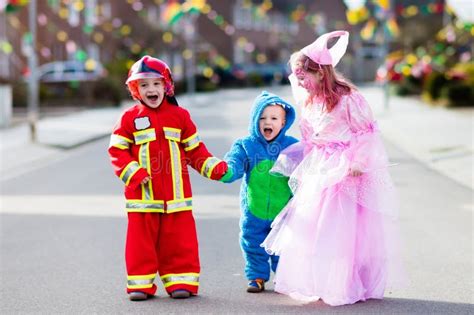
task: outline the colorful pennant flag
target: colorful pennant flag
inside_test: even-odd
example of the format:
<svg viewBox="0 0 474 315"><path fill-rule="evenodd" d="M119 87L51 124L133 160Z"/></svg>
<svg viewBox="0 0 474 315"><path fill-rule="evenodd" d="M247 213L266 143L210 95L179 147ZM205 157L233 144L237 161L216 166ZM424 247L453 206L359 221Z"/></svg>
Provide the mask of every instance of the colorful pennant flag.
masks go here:
<svg viewBox="0 0 474 315"><path fill-rule="evenodd" d="M173 2L168 3L163 11L161 16L162 20L164 20L166 24L171 25L175 24L183 15L182 5L175 1L171 1Z"/></svg>
<svg viewBox="0 0 474 315"><path fill-rule="evenodd" d="M399 36L400 34L400 30L397 22L395 18L394 17L390 17L392 18L389 18L385 25L387 31L393 39Z"/></svg>
<svg viewBox="0 0 474 315"><path fill-rule="evenodd" d="M368 19L370 15L370 13L367 8L364 6L357 9L350 9L346 11L346 15L348 23L352 25L355 25L360 23Z"/></svg>
<svg viewBox="0 0 474 315"><path fill-rule="evenodd" d="M386 11L390 8L390 0L373 0L374 4L375 4L381 8Z"/></svg>
<svg viewBox="0 0 474 315"><path fill-rule="evenodd" d="M373 38L375 34L376 26L377 21L373 18L372 18L370 19L369 19L365 26L364 26L360 32L361 37L365 40L369 40Z"/></svg>

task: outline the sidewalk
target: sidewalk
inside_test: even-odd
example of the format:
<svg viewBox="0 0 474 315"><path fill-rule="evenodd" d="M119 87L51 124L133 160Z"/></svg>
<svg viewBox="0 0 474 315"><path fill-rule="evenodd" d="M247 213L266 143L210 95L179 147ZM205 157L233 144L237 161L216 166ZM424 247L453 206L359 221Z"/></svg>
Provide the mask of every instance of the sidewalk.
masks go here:
<svg viewBox="0 0 474 315"><path fill-rule="evenodd" d="M473 136L474 108L452 109L430 106L414 98L404 98L391 96L388 109L384 109L382 89L375 87L362 87L361 91L370 103L378 122L384 138L405 151L429 167L453 179L464 186L474 189L473 172ZM29 128L25 123L6 129L0 129L0 173L3 180L17 176L27 171L55 161L67 153L67 150L109 135L112 127L120 115L122 108L102 108L76 112L59 117L50 117L41 119L38 124L38 144L30 144ZM250 103L262 88L240 90L223 90L212 93L199 93L193 96L192 103L188 96L177 97L181 104L203 104L221 99L237 98ZM269 88L291 101L291 94L289 86Z"/></svg>
<svg viewBox="0 0 474 315"><path fill-rule="evenodd" d="M17 124L10 128L0 129L0 176L2 180L18 176L29 171L54 162L63 157L68 150L103 137L109 135L113 126L118 118L122 109L120 108L99 108L70 113L59 117L47 117L40 119L37 125L37 143L32 144L30 140L30 134L29 125L25 122Z"/></svg>
<svg viewBox="0 0 474 315"><path fill-rule="evenodd" d="M474 107L468 108L452 108L436 107L425 103L413 97L400 97L394 96L390 97L388 109L384 109L382 89L374 87L369 87L361 89L373 110L384 138L414 157L428 167L437 171L444 175L469 188L474 189L473 165L474 123Z"/></svg>

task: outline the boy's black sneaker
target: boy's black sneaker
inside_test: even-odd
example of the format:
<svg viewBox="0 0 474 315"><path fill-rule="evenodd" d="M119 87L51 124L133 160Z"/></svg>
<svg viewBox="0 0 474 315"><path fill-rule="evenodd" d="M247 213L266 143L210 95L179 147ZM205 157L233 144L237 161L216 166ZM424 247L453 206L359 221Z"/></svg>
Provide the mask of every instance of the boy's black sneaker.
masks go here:
<svg viewBox="0 0 474 315"><path fill-rule="evenodd" d="M264 284L264 280L262 279L257 279L249 281L247 289L247 292L252 293L257 293L261 292L265 290Z"/></svg>

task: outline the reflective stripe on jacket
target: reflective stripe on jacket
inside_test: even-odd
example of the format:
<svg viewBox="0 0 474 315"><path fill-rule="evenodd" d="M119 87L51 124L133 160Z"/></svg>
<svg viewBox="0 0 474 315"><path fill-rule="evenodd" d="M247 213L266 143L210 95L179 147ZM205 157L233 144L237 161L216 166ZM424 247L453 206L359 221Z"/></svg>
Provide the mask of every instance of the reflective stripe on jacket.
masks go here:
<svg viewBox="0 0 474 315"><path fill-rule="evenodd" d="M188 164L204 176L211 179L219 179L227 171L227 164L211 155L204 144L200 139L195 126L187 110L181 107L169 104L165 99L159 107L154 109L141 104L134 105L123 113L113 130L108 151L116 174L125 184L126 210L130 212L146 212L169 213L192 210L192 196L188 170ZM145 184L141 183L148 175L152 179Z"/></svg>

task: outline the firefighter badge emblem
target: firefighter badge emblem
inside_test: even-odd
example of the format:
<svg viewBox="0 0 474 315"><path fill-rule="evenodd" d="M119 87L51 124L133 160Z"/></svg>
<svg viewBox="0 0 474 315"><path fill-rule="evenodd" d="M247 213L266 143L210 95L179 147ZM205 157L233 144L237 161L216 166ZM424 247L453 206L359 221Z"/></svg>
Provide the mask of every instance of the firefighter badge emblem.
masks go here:
<svg viewBox="0 0 474 315"><path fill-rule="evenodd" d="M138 130L143 130L149 128L151 124L149 118L150 117L139 117L134 120L135 128Z"/></svg>

